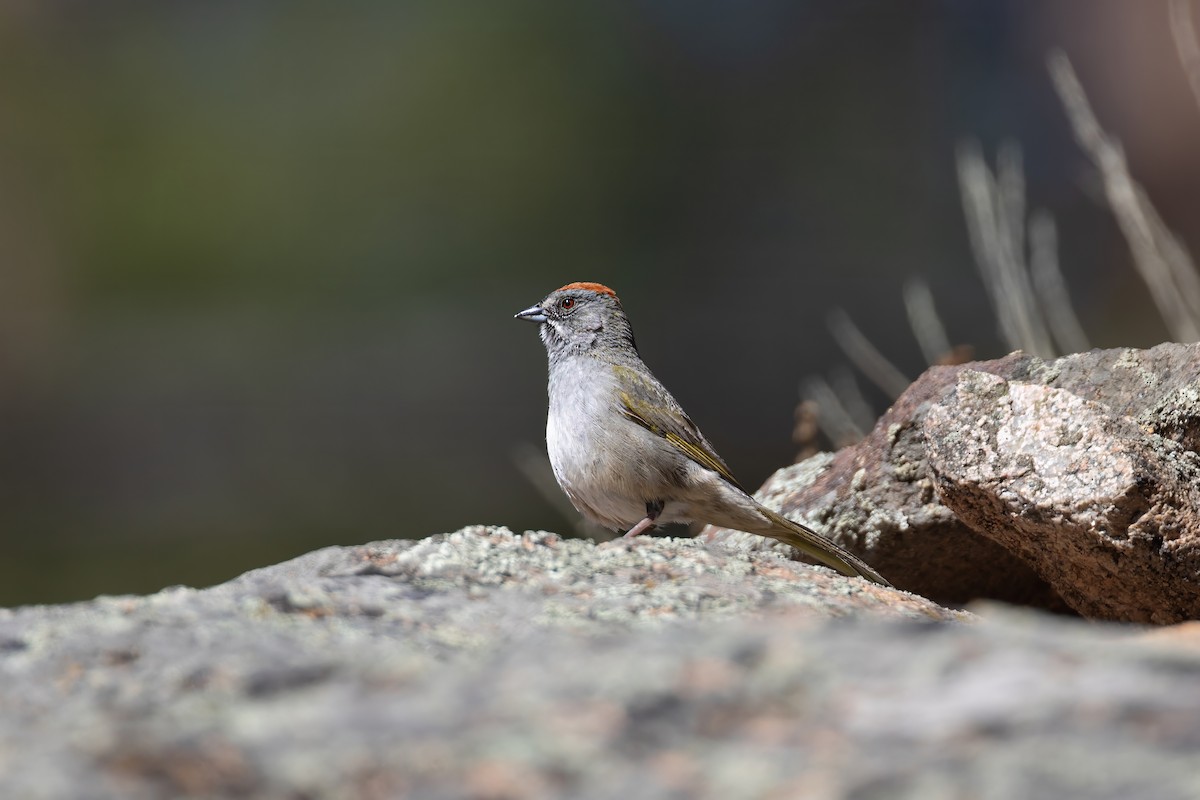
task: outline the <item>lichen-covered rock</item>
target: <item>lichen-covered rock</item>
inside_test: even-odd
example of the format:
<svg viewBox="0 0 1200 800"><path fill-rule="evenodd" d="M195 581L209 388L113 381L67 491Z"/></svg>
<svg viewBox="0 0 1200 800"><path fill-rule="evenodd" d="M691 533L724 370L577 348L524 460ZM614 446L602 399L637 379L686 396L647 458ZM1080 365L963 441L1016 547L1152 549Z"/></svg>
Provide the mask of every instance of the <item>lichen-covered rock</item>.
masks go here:
<svg viewBox="0 0 1200 800"><path fill-rule="evenodd" d="M962 520L1028 562L1078 613L1095 618L1164 623L1200 617L1200 455L1137 424L1131 417L1116 415L1105 405L1057 387L1006 381L989 373L962 371L954 393L930 410L925 423L930 465L942 501Z"/></svg>
<svg viewBox="0 0 1200 800"><path fill-rule="evenodd" d="M1164 344L1149 350L1095 350L1046 362L1019 352L994 361L930 368L900 397L863 441L811 466L802 464L780 470L762 489L763 499L855 551L896 585L947 604L989 598L1110 619L1165 622L1200 616L1197 593L1200 535L1197 512L1196 458L1200 435L1200 345ZM704 537L742 547L758 546L756 537L710 528ZM1003 408L983 407L981 394L959 390L963 385L994 389L1012 402ZM1085 420L1087 431L1103 432L1107 449L1094 437L1083 441ZM1008 413L1007 424L989 415ZM1109 493L1115 506L1102 509Z"/></svg>
<svg viewBox="0 0 1200 800"><path fill-rule="evenodd" d="M1195 748L1200 741L1200 650L1175 640L1149 641L1127 630L985 609L983 622L907 595L765 554L731 552L695 542L649 538L606 545L479 527L444 536L322 550L206 590L174 588L146 597L103 598L73 605L0 611L0 796L33 800L150 800L160 798L391 798L888 797L902 800L946 796L1186 798L1196 796Z"/></svg>
<svg viewBox="0 0 1200 800"><path fill-rule="evenodd" d="M986 598L1056 610L1067 608L1044 580L1027 564L959 519L939 498L929 470L923 424L927 409L951 389L963 365L928 369L884 414L871 432L858 444L781 469L768 480L758 495L765 503L803 521L862 557L895 585L947 605L960 605L975 599ZM720 528L707 528L701 537L739 548L790 551L782 545L764 543L760 537ZM1029 358L1016 353L1002 360L973 366L1002 372L1018 370Z"/></svg>

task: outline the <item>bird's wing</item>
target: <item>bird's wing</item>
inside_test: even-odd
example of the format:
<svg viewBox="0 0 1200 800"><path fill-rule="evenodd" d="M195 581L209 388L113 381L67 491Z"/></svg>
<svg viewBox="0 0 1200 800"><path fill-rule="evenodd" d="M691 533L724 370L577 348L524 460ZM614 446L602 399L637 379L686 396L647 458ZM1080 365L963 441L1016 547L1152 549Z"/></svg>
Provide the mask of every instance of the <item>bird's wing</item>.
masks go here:
<svg viewBox="0 0 1200 800"><path fill-rule="evenodd" d="M745 492L744 488L735 479L724 462L672 396L655 380L644 376L633 368L614 364L613 368L618 377L620 413L652 433L662 437L678 448L693 461L715 472L732 485Z"/></svg>

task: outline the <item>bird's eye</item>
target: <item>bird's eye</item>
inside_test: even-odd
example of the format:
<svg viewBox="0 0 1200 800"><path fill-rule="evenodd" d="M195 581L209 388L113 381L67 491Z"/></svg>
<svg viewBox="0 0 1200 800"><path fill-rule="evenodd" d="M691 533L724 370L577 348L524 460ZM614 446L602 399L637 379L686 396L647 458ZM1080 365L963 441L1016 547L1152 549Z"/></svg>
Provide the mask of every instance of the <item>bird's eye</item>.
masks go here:
<svg viewBox="0 0 1200 800"><path fill-rule="evenodd" d="M569 310L574 307L576 302L574 298L567 297L560 300L559 307L564 310Z"/></svg>

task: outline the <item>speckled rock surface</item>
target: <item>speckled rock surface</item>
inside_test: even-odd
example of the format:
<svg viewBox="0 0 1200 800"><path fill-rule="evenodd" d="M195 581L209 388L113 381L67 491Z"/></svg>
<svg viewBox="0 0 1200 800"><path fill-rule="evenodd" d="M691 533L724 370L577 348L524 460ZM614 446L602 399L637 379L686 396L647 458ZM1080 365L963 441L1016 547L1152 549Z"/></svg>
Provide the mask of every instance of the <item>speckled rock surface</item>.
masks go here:
<svg viewBox="0 0 1200 800"><path fill-rule="evenodd" d="M1059 388L1004 380L988 373L963 371L952 396L930 410L926 422L930 466L942 500L957 516L1033 566L1074 609L1087 617L1166 624L1200 617L1200 454L1147 430L1129 417L1114 416L1107 407Z"/></svg>
<svg viewBox="0 0 1200 800"><path fill-rule="evenodd" d="M1191 799L1200 791L1194 755L1200 743L1200 652L1193 636L1148 638L1138 631L984 608L982 621L914 597L783 560L776 555L729 552L688 541L647 539L598 547L545 534L513 535L504 529L470 528L453 535L322 550L206 590L172 589L153 595L0 611L0 796L30 800L206 797L283 798L908 798L955 797Z"/></svg>
<svg viewBox="0 0 1200 800"><path fill-rule="evenodd" d="M1197 446L1200 441L1200 345L1164 344L1149 350L1095 350L1047 362L1018 352L999 360L930 369L892 406L865 440L814 464L809 462L780 470L759 492L767 502L811 524L859 554L896 585L948 604L991 598L1106 619L1167 622L1200 616L1200 518L1197 514ZM753 536L709 529L704 538L746 548L761 546ZM993 386L995 398L989 402L984 386Z"/></svg>
<svg viewBox="0 0 1200 800"><path fill-rule="evenodd" d="M940 501L929 470L923 424L927 409L953 388L956 376L965 366L931 367L891 406L864 440L829 456L821 456L778 470L756 495L786 515L801 520L862 557L895 585L952 606L984 597L1055 610L1066 610L1065 604L1033 569L1000 545L972 529ZM746 549L777 548L752 535L711 527L701 534L703 538ZM1027 358L1019 353L999 361L973 365L983 369L1005 371L1017 370Z"/></svg>

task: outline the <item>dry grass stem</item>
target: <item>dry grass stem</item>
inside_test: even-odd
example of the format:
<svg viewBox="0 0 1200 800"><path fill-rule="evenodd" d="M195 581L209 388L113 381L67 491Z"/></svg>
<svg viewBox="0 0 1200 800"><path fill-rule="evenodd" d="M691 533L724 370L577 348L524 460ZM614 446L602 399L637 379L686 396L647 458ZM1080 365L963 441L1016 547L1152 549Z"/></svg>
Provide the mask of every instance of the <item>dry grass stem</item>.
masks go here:
<svg viewBox="0 0 1200 800"><path fill-rule="evenodd" d="M1176 237L1171 234L1141 187L1132 179L1121 145L1100 127L1070 62L1062 52L1055 52L1048 58L1050 72L1078 142L1101 175L1107 201L1132 252L1135 264L1172 336L1176 341L1189 342L1200 340L1200 284L1192 260Z"/></svg>
<svg viewBox="0 0 1200 800"><path fill-rule="evenodd" d="M856 427L865 432L872 428L878 416L863 394L851 368L843 365L834 369L831 374L830 385L840 400L843 407L855 422Z"/></svg>
<svg viewBox="0 0 1200 800"><path fill-rule="evenodd" d="M882 354L866 337L843 309L835 308L827 317L827 324L835 340L853 364L861 370L864 375L891 398L897 398L912 382Z"/></svg>
<svg viewBox="0 0 1200 800"><path fill-rule="evenodd" d="M998 157L998 172L993 176L976 142L961 145L958 154L958 171L965 216L972 248L1000 326L1000 333L1007 346L1047 358L1056 355L1047 327L1040 314L1025 261L1025 218L1024 181L1019 148L1014 145L1003 146Z"/></svg>
<svg viewBox="0 0 1200 800"><path fill-rule="evenodd" d="M1053 218L1047 211L1039 210L1032 216L1029 226L1030 270L1041 307L1059 349L1064 353L1082 352L1090 349L1090 344L1070 301L1069 291L1059 266L1057 239L1057 229Z"/></svg>
<svg viewBox="0 0 1200 800"><path fill-rule="evenodd" d="M1168 7L1171 32L1182 68L1187 77L1196 102L1200 106L1200 46L1197 42L1192 14L1191 0L1169 0Z"/></svg>
<svg viewBox="0 0 1200 800"><path fill-rule="evenodd" d="M909 322L927 365L933 365L946 356L952 348L943 324L937 312L932 293L927 283L922 278L912 278L903 286L903 297Z"/></svg>
<svg viewBox="0 0 1200 800"><path fill-rule="evenodd" d="M816 404L820 411L817 420L820 428L836 449L860 441L865 434L865 430L857 425L852 415L844 406L841 399L827 381L819 376L810 376L803 381L801 388L801 395L805 400Z"/></svg>

